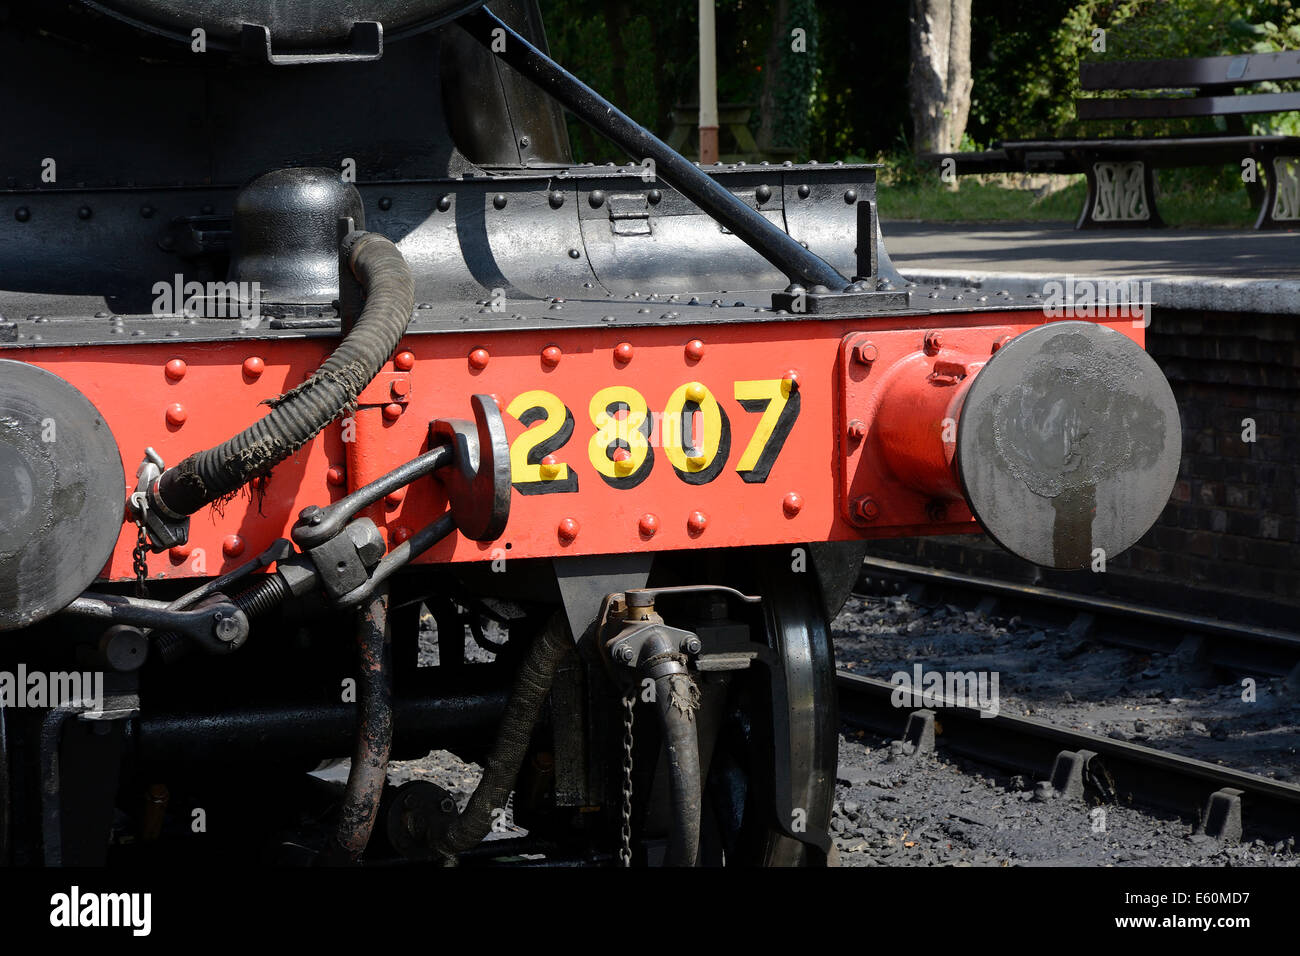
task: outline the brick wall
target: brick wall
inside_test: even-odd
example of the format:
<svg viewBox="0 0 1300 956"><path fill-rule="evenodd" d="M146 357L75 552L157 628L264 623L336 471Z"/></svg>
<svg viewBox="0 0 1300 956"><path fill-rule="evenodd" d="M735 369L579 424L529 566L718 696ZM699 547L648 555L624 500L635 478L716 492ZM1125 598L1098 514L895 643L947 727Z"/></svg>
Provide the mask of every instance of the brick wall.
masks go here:
<svg viewBox="0 0 1300 956"><path fill-rule="evenodd" d="M1169 503L1153 529L1129 551L1109 560L1106 573L1044 571L1006 554L981 535L874 543L870 553L975 573L985 573L1062 588L1174 606L1230 618L1300 629L1300 412L1300 316L1156 310L1148 335L1148 349L1170 380L1182 417L1183 453L1179 477ZM1244 418L1254 421L1254 441L1243 440Z"/></svg>

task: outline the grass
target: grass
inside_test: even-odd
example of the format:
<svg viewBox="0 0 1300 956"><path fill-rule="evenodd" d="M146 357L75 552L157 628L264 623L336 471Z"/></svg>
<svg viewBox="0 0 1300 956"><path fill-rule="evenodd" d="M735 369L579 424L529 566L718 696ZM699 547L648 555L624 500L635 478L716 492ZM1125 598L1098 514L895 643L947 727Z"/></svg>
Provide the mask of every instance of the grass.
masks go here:
<svg viewBox="0 0 1300 956"><path fill-rule="evenodd" d="M1081 211L1086 189L1082 175L1069 186L1039 198L1034 192L978 182L968 177L961 179L958 191L952 191L932 182L921 183L902 181L891 184L882 182L878 190L878 211L882 219L952 222L1074 222ZM1249 228L1257 215L1250 205L1244 188L1205 188L1206 184L1188 181L1160 170L1157 207L1166 223L1173 226Z"/></svg>

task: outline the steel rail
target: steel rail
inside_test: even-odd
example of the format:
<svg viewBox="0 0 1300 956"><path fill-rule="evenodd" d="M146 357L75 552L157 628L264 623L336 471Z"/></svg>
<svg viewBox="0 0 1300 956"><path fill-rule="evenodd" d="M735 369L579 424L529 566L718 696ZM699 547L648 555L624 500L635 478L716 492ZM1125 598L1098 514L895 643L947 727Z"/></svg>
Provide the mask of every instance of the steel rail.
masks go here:
<svg viewBox="0 0 1300 956"><path fill-rule="evenodd" d="M1059 752L1090 751L1098 756L1119 800L1199 818L1211 794L1227 787L1241 791L1245 829L1281 836L1300 836L1300 786L1082 731L1073 730L1033 718L1000 713L992 716L974 707L960 705L940 694L938 704L925 708L936 713L936 745L987 764L1040 780L1048 778ZM862 726L895 738L903 737L908 719L918 708L896 706L893 699L898 687L890 682L839 671L836 678L841 718L851 725Z"/></svg>
<svg viewBox="0 0 1300 956"><path fill-rule="evenodd" d="M1148 626L1145 631L1117 636L1094 630L1089 636L1091 640L1144 650L1171 652L1190 632L1212 639L1214 647L1205 654L1205 662L1227 667L1251 668L1284 677L1300 664L1300 634L1272 628L1243 624L1161 608L1147 607L1123 601L986 578L879 558L866 558L862 566L864 572L908 579L934 585L1026 602L1053 605L1096 616L1133 622ZM861 594L860 584L854 588L854 594Z"/></svg>

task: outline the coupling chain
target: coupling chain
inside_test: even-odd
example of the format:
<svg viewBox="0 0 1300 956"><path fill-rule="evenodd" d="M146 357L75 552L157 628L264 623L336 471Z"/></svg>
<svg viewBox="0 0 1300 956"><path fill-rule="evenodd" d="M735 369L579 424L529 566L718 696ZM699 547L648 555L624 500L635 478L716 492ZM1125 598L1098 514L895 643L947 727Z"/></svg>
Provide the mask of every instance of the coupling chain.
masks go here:
<svg viewBox="0 0 1300 956"><path fill-rule="evenodd" d="M631 866L631 818L632 814L633 730L634 708L636 697L636 687L623 697L624 714L623 727L623 768L621 823L621 847L619 853L620 865L626 869Z"/></svg>
<svg viewBox="0 0 1300 956"><path fill-rule="evenodd" d="M133 569L136 576L135 591L137 597L143 598L148 596L148 573L147 556L149 552L148 538L143 521L137 518L137 543L133 551Z"/></svg>

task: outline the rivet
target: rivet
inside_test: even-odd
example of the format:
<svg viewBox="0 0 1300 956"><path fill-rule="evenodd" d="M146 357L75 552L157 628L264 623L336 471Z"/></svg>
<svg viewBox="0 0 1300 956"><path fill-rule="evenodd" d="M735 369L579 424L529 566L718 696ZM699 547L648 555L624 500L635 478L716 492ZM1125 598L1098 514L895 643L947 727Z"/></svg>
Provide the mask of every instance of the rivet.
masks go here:
<svg viewBox="0 0 1300 956"><path fill-rule="evenodd" d="M392 199L388 197L381 197L378 201L378 207L382 210L389 210L392 205Z"/></svg>
<svg viewBox="0 0 1300 956"><path fill-rule="evenodd" d="M519 147L525 149L529 147L531 142L529 137L525 135L520 137L519 142Z"/></svg>
<svg viewBox="0 0 1300 956"><path fill-rule="evenodd" d="M811 191L809 186L806 184L798 186L797 192L799 197L805 199L809 197Z"/></svg>
<svg viewBox="0 0 1300 956"><path fill-rule="evenodd" d="M925 334L923 343L923 347L926 354L931 355L937 354L941 349L943 340L940 332L936 331L930 331Z"/></svg>
<svg viewBox="0 0 1300 956"><path fill-rule="evenodd" d="M871 365L878 357L878 349L872 342L866 342L858 345L854 348L853 353L855 360L861 364Z"/></svg>
<svg viewBox="0 0 1300 956"><path fill-rule="evenodd" d="M191 544L187 543L174 546L169 549L169 555L172 560L177 561L182 561L188 558L191 554L193 549Z"/></svg>
<svg viewBox="0 0 1300 956"><path fill-rule="evenodd" d="M558 537L561 542L567 544L575 540L578 535L580 530L580 526L578 522L572 518L566 517L560 521L557 531Z"/></svg>
<svg viewBox="0 0 1300 956"><path fill-rule="evenodd" d="M768 185L764 184L758 186L755 191L755 197L758 203L762 204L770 200L772 193L771 189Z"/></svg>
<svg viewBox="0 0 1300 956"><path fill-rule="evenodd" d="M638 530L641 535L648 538L654 536L659 529L659 520L657 516L652 513L646 513L641 516L638 523Z"/></svg>
<svg viewBox="0 0 1300 956"><path fill-rule="evenodd" d="M256 379L262 375L265 369L264 360L257 356L250 356L243 361L242 368L244 375L252 379Z"/></svg>
<svg viewBox="0 0 1300 956"><path fill-rule="evenodd" d="M879 516L879 506L875 499L870 496L862 496L855 500L853 504L853 512L861 521L873 521Z"/></svg>
<svg viewBox="0 0 1300 956"><path fill-rule="evenodd" d="M853 189L847 189L844 194L844 201L848 204L854 204L857 200L857 192Z"/></svg>
<svg viewBox="0 0 1300 956"><path fill-rule="evenodd" d="M693 536L697 536L703 533L707 527L709 518L705 513L698 511L693 511L689 517L687 523L687 529L689 534Z"/></svg>
<svg viewBox="0 0 1300 956"><path fill-rule="evenodd" d="M493 198L493 206L499 210L504 208L507 204L507 197L501 193L496 193Z"/></svg>
<svg viewBox="0 0 1300 956"><path fill-rule="evenodd" d="M405 542L411 537L412 533L411 529L405 526L396 526L391 533L391 540L393 544L398 545Z"/></svg>
<svg viewBox="0 0 1300 956"><path fill-rule="evenodd" d="M553 455L546 455L542 460L540 464L540 472L545 479L551 480L557 478L561 471L561 466L557 458Z"/></svg>
<svg viewBox="0 0 1300 956"><path fill-rule="evenodd" d="M565 197L564 193L558 190L552 190L548 196L548 201L551 208L558 209L562 207L565 201Z"/></svg>
<svg viewBox="0 0 1300 956"><path fill-rule="evenodd" d="M226 557L233 558L238 556L243 553L245 546L244 540L240 535L232 534L224 537L222 544L222 549L223 553Z"/></svg>
<svg viewBox="0 0 1300 956"><path fill-rule="evenodd" d="M698 339L694 339L687 343L685 347L685 354L687 359L691 361L697 361L701 360L704 354L704 343Z"/></svg>
<svg viewBox="0 0 1300 956"><path fill-rule="evenodd" d="M167 362L164 369L166 377L173 381L178 381L185 377L187 370L187 363L178 357Z"/></svg>
<svg viewBox="0 0 1300 956"><path fill-rule="evenodd" d="M399 488L389 493L385 497L385 502L390 507L396 507L403 501L406 490L405 488Z"/></svg>
<svg viewBox="0 0 1300 956"><path fill-rule="evenodd" d="M149 205L145 205L140 208L139 213L142 218L151 218L154 214L155 211L153 207Z"/></svg>
<svg viewBox="0 0 1300 956"><path fill-rule="evenodd" d="M1009 335L1003 335L996 340L992 345L991 350L991 354L996 352L1010 341L1012 337Z"/></svg>
<svg viewBox="0 0 1300 956"><path fill-rule="evenodd" d="M686 387L685 394L688 401L695 403L702 403L706 398L708 394L707 390L702 383L697 381L689 383Z"/></svg>
<svg viewBox="0 0 1300 956"><path fill-rule="evenodd" d="M180 427L186 422L188 415L184 406L179 403L173 403L167 407L165 415L168 424L175 427Z"/></svg>
<svg viewBox="0 0 1300 956"><path fill-rule="evenodd" d="M785 495L782 501L783 511L787 518L792 518L799 514L804 504L802 496L795 492L790 492Z"/></svg>
<svg viewBox="0 0 1300 956"><path fill-rule="evenodd" d="M476 370L481 370L487 367L490 360L490 354L486 349L480 348L476 348L469 353L468 359L470 367Z"/></svg>
<svg viewBox="0 0 1300 956"><path fill-rule="evenodd" d="M796 391L799 387L799 376L796 370L791 369L786 371L782 377L782 382L783 388L787 394L791 392Z"/></svg>
<svg viewBox="0 0 1300 956"><path fill-rule="evenodd" d="M337 465L332 465L327 469L326 478L328 484L336 486L340 486L344 484L346 480L346 473L344 467Z"/></svg>
<svg viewBox="0 0 1300 956"><path fill-rule="evenodd" d="M589 196L589 204L594 208L598 208L604 204L605 198L605 193L601 190L593 190Z"/></svg>
<svg viewBox="0 0 1300 956"><path fill-rule="evenodd" d="M400 371L410 371L413 367L415 363L415 356L409 351L403 351L398 353L394 357L394 368Z"/></svg>
<svg viewBox="0 0 1300 956"><path fill-rule="evenodd" d="M581 252L576 248L569 248L568 253L569 257L575 260L581 258Z"/></svg>
<svg viewBox="0 0 1300 956"><path fill-rule="evenodd" d="M937 523L946 521L948 512L947 503L939 499L935 499L927 503L926 508L926 515L929 520Z"/></svg>
<svg viewBox="0 0 1300 956"><path fill-rule="evenodd" d="M651 205L657 205L662 199L662 192L658 189L651 189L647 194L647 199Z"/></svg>
<svg viewBox="0 0 1300 956"><path fill-rule="evenodd" d="M621 364L627 364L632 360L634 353L633 345L629 342L621 342L614 349L615 360Z"/></svg>
<svg viewBox="0 0 1300 956"><path fill-rule="evenodd" d="M15 219L20 222L27 222L30 218L30 210L24 206L22 207L18 207L15 211Z"/></svg>
<svg viewBox="0 0 1300 956"><path fill-rule="evenodd" d="M848 423L848 433L850 437L857 441L861 441L866 437L868 429L866 423L859 419L854 419Z"/></svg>
<svg viewBox="0 0 1300 956"><path fill-rule="evenodd" d="M382 410L383 417L390 422L395 421L402 415L403 409L402 405L395 403L389 403L384 406Z"/></svg>
<svg viewBox="0 0 1300 956"><path fill-rule="evenodd" d="M93 214L91 207L83 205L77 211L78 218L84 221L90 219Z"/></svg>
<svg viewBox="0 0 1300 956"><path fill-rule="evenodd" d="M543 365L548 368L555 368L560 363L562 356L562 351L559 347L552 345L543 349L541 353L541 361Z"/></svg>
<svg viewBox="0 0 1300 956"><path fill-rule="evenodd" d="M612 459L616 476L621 477L625 477L635 471L635 465L629 450L619 447L612 454Z"/></svg>
<svg viewBox="0 0 1300 956"><path fill-rule="evenodd" d="M398 379L391 382L390 387L391 396L396 399L401 399L406 397L410 391L410 384L409 380L403 379Z"/></svg>
<svg viewBox="0 0 1300 956"><path fill-rule="evenodd" d="M445 194L440 196L437 202L437 207L439 211L445 212L449 210L452 202L450 194Z"/></svg>

